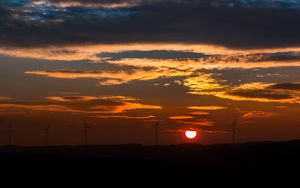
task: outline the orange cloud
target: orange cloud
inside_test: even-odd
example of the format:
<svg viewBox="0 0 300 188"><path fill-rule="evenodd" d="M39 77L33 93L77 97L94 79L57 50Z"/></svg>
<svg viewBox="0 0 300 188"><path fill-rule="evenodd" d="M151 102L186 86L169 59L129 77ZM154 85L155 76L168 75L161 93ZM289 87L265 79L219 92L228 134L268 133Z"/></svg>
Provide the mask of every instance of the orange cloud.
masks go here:
<svg viewBox="0 0 300 188"><path fill-rule="evenodd" d="M284 103L300 103L300 93L298 90L282 89L275 88L273 87L277 84L271 83L267 83L253 82L255 83L250 83L239 85L240 86L229 87L223 91L217 92L212 92L208 94L210 94L220 98L228 99L238 101L248 101L263 102Z"/></svg>
<svg viewBox="0 0 300 188"><path fill-rule="evenodd" d="M196 115L209 115L209 113L208 112L198 111L196 112L192 112L189 114Z"/></svg>
<svg viewBox="0 0 300 188"><path fill-rule="evenodd" d="M192 119L195 117L191 116L169 116L168 119L173 120L177 120L188 119Z"/></svg>
<svg viewBox="0 0 300 188"><path fill-rule="evenodd" d="M96 2L98 1L92 2L85 2L75 1L69 0L71 1L62 1L50 2L48 3L52 6L64 8L74 7L95 8L104 8L109 9L124 8L128 8L133 7L138 5L140 1L136 0L134 1L116 2Z"/></svg>
<svg viewBox="0 0 300 188"><path fill-rule="evenodd" d="M210 62L205 59L187 59L183 60L173 59L166 60L160 59L123 59L121 60L113 60L115 61L110 60L106 61L112 64L124 65L128 66L147 67L163 67L163 66L171 68L178 68L182 70L197 70L228 69L237 69L235 68L244 69L264 68L287 67L296 66L300 66L300 61L282 62L269 61L267 62L243 62L241 59L241 62L224 62L226 61Z"/></svg>
<svg viewBox="0 0 300 188"><path fill-rule="evenodd" d="M210 127L215 125L215 122L207 120L208 119L199 119L201 120L193 121L177 121L177 123L185 124L190 125L199 126Z"/></svg>
<svg viewBox="0 0 300 188"><path fill-rule="evenodd" d="M95 71L74 71L70 70L50 71L28 71L24 73L34 75L40 75L54 78L67 79L92 78L95 79L103 79L105 80L99 82L98 85L114 85L123 84L136 80L150 80L159 78L164 77L171 77L186 76L190 74L189 72L181 71L174 70L165 68L159 68L161 69L149 70L144 70L122 71L103 71L99 72Z"/></svg>
<svg viewBox="0 0 300 188"><path fill-rule="evenodd" d="M137 103L133 103L125 102L123 105L117 106L114 108L114 110L106 112L101 112L104 113L121 113L130 111L135 110L143 109L147 109L158 110L163 108L159 106L150 105L146 105ZM94 106L96 107L92 107L89 109L94 110L99 110L103 109L103 106Z"/></svg>
<svg viewBox="0 0 300 188"><path fill-rule="evenodd" d="M201 74L197 76L190 77L184 80L184 85L189 88L192 91L188 92L192 94L197 93L203 93L211 91L219 90L224 88L224 86L223 86L219 83L217 83L221 81L218 81L212 78L212 74Z"/></svg>
<svg viewBox="0 0 300 188"><path fill-rule="evenodd" d="M208 130L198 129L194 129L205 133L214 134L232 134L232 132L217 130ZM177 130L170 129L166 129L168 130L164 130L164 132L169 133L183 133L187 130L183 129L175 129Z"/></svg>
<svg viewBox="0 0 300 188"><path fill-rule="evenodd" d="M246 119L253 118L267 118L272 117L278 115L278 114L274 112L269 112L257 111L253 111L242 115L242 118L248 118Z"/></svg>
<svg viewBox="0 0 300 188"><path fill-rule="evenodd" d="M0 96L0 101L12 100L11 99L13 98Z"/></svg>
<svg viewBox="0 0 300 188"><path fill-rule="evenodd" d="M225 131L211 130L203 130L203 132L211 134L232 134L232 132Z"/></svg>
<svg viewBox="0 0 300 188"><path fill-rule="evenodd" d="M156 118L156 117L152 115L146 116L127 116L123 115L122 117L122 115L118 116L114 115L110 115L106 116L94 116L95 118L106 119L111 119L109 118L118 119L151 119Z"/></svg>
<svg viewBox="0 0 300 188"><path fill-rule="evenodd" d="M188 109L195 110L206 110L208 111L221 110L227 109L227 107L219 106L192 106L188 107Z"/></svg>
<svg viewBox="0 0 300 188"><path fill-rule="evenodd" d="M122 96L105 96L101 97L89 96L79 96L55 97L46 97L47 101L44 101L28 103L24 102L25 103L0 103L0 110L4 112L5 111L48 111L70 113L74 113L90 115L97 115L101 116L103 114L123 114L125 116L127 112L135 110L158 110L162 108L159 106L143 104L137 102L138 99Z"/></svg>
<svg viewBox="0 0 300 188"><path fill-rule="evenodd" d="M145 51L158 50L166 50L187 51L203 53L210 54L226 54L243 53L242 49L240 51L228 49L220 46L208 45L199 44L199 45L188 44L172 43L133 43L129 44L109 44L87 45L57 46L53 47L35 48L0 48L0 54L23 58L51 60L73 61L76 60L87 60L98 61L102 59L97 55L103 52L117 52L128 51L141 50Z"/></svg>
<svg viewBox="0 0 300 188"><path fill-rule="evenodd" d="M137 101L138 99L132 97L122 96L84 96L73 95L69 96L50 96L45 98L52 101L63 102L77 102L75 103L82 102L95 102L100 100L111 101L127 102L130 101Z"/></svg>
<svg viewBox="0 0 300 188"><path fill-rule="evenodd" d="M196 69L228 68L250 68L267 67L290 66L299 66L300 62L286 62L282 63L270 62L259 62L249 61L249 55L254 54L289 52L296 52L300 51L300 48L285 48L263 49L256 50L234 49L227 48L222 46L201 44L170 43L131 43L129 44L106 44L84 45L60 46L54 46L39 48L0 48L0 54L23 58L50 60L60 60L64 61L85 60L97 61L106 60L97 55L106 52L115 53L125 51L136 51L134 50L145 51L161 50L172 51L181 51L207 54L212 56L202 60L171 61L165 61L157 60L151 65L160 64L165 64L165 66L178 66L179 64L186 65L185 67ZM129 59L131 60L111 62L111 63L122 64L134 64L138 61L146 66L147 62L144 63L139 60ZM222 56L214 56L212 55L218 54ZM153 62L156 60L148 60Z"/></svg>

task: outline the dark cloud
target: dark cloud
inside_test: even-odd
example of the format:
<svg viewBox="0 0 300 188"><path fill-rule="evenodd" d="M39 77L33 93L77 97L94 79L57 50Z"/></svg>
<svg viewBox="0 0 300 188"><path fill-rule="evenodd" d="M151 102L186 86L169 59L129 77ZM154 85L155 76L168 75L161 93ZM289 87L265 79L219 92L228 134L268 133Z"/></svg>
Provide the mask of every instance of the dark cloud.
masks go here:
<svg viewBox="0 0 300 188"><path fill-rule="evenodd" d="M296 90L300 91L300 84L298 83L278 83L280 84L275 84L271 86L270 85L270 89L274 89L287 90Z"/></svg>
<svg viewBox="0 0 300 188"><path fill-rule="evenodd" d="M257 83L249 83L251 84L246 84L235 87L232 88L228 90L224 96L227 98L235 100L249 100L261 102L270 102L299 103L300 92L300 84L298 83L275 83L271 84Z"/></svg>
<svg viewBox="0 0 300 188"><path fill-rule="evenodd" d="M98 4L106 4L108 5L113 4L126 3L139 4L144 3L142 4L149 3L157 1L155 2L163 1L161 0L50 0L47 2L56 3L78 3L85 4L89 3ZM35 0L37 1L39 0Z"/></svg>
<svg viewBox="0 0 300 188"><path fill-rule="evenodd" d="M126 58L154 59L201 59L208 62L212 62L212 63L221 61L224 62L243 62L241 63L248 62L252 63L255 62L273 62L279 61L277 62L288 61L300 61L300 52L296 51L283 52L265 53L257 53L241 55L221 55L217 54L211 55L200 53L184 51L179 51L157 50L152 51L123 51L115 53L105 52L98 54L98 57L105 58L108 60L120 60Z"/></svg>
<svg viewBox="0 0 300 188"><path fill-rule="evenodd" d="M61 96L59 97L52 97L48 98L49 100L59 102L59 103L64 102L69 104L72 103L77 104L75 105L82 104L90 104L97 105L110 106L114 106L123 105L126 100L122 101L120 98L104 97L99 97L81 96Z"/></svg>
<svg viewBox="0 0 300 188"><path fill-rule="evenodd" d="M141 109L146 110L156 110L162 108L159 106L149 105L140 103L140 100L131 97L121 96L51 96L43 100L32 102L16 102L12 101L8 102L0 102L0 112L4 112L37 111L45 111L62 112L71 113L94 114L94 115L101 114L105 114L110 113L114 114L116 113L120 114L128 111L139 110Z"/></svg>
<svg viewBox="0 0 300 188"><path fill-rule="evenodd" d="M1 3L0 9L1 25L0 44L3 46L17 46L22 47L54 45L61 45L95 43L117 43L140 42L176 42L217 44L235 48L259 48L272 47L299 46L300 42L299 31L300 11L297 7L298 3L278 1L212 1L204 0L198 1L194 0L178 1L161 0L153 1L138 1L138 6L116 9L77 7L68 7L61 10L58 8L55 9L49 5L40 5L36 7L26 8L26 11L21 11L22 5L17 6L18 9L13 9L14 4ZM96 2L95 0L81 1L81 3ZM120 1L96 1L98 2L118 2Z"/></svg>
<svg viewBox="0 0 300 188"><path fill-rule="evenodd" d="M269 99L276 100L285 99L289 99L293 98L293 96L287 93L279 93L272 91L274 90L263 89L259 89L255 90L251 89L250 90L246 90L240 89L242 90L237 90L228 92L228 94L236 96L244 97L249 98L256 98Z"/></svg>
<svg viewBox="0 0 300 188"><path fill-rule="evenodd" d="M283 52L265 53L257 53L245 55L241 55L225 56L225 59L227 58L227 61L236 62L261 62L280 61L296 61L300 60L300 52L296 51L292 51L290 52ZM224 56L218 56L216 56L216 60L219 57L220 61L222 59L224 59Z"/></svg>
<svg viewBox="0 0 300 188"><path fill-rule="evenodd" d="M117 53L105 53L105 52L98 55L98 56L102 58L106 58L110 60L119 60L125 58L137 58L160 59L182 59L191 58L193 59L206 57L207 55L200 53L189 52L177 51L153 50L155 51L125 51Z"/></svg>

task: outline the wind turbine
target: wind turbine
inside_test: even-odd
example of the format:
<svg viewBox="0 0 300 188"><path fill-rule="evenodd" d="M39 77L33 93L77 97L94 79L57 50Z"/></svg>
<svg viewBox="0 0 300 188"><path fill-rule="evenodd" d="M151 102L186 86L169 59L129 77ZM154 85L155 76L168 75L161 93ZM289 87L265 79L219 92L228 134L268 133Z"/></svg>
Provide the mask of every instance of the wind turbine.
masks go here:
<svg viewBox="0 0 300 188"><path fill-rule="evenodd" d="M44 129L43 130L45 134L45 146L48 146L48 137L49 127L47 127Z"/></svg>
<svg viewBox="0 0 300 188"><path fill-rule="evenodd" d="M159 137L158 139L159 135L158 136L159 132L159 128L160 124L159 126L159 120L158 120L155 125L155 129L156 133L155 131L156 140L155 138L156 144L157 147L159 144Z"/></svg>
<svg viewBox="0 0 300 188"><path fill-rule="evenodd" d="M13 130L10 124L8 131L8 145L11 146L12 144L12 136Z"/></svg>
<svg viewBox="0 0 300 188"><path fill-rule="evenodd" d="M90 129L90 128L85 120L84 122L85 136L85 145L88 145L88 129Z"/></svg>
<svg viewBox="0 0 300 188"><path fill-rule="evenodd" d="M232 122L232 142L234 146L236 143L236 136L237 122L235 117L233 124Z"/></svg>

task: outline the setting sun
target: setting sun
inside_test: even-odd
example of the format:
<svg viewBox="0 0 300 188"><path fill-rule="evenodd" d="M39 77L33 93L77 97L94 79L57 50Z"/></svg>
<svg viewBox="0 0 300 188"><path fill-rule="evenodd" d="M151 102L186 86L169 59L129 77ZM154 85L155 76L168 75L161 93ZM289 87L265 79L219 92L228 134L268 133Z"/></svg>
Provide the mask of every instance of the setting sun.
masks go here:
<svg viewBox="0 0 300 188"><path fill-rule="evenodd" d="M185 136L189 139L194 139L197 135L197 131L191 130L186 130L185 132Z"/></svg>

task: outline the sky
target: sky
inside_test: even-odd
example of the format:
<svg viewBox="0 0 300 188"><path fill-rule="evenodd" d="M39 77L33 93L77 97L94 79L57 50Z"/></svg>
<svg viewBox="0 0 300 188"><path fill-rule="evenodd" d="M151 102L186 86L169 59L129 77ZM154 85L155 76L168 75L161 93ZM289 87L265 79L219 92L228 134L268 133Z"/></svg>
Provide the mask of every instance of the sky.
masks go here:
<svg viewBox="0 0 300 188"><path fill-rule="evenodd" d="M186 129L195 129L200 133L196 141L202 144L231 143L231 125L236 118L238 127L237 140L241 142L270 140L275 141L300 139L300 73L300 0L2 0L0 7L0 144L7 144L9 126L13 131L13 143L20 145L41 145L44 141L44 129L49 128L49 143L55 145L84 144L84 127L85 121L89 126L89 144L155 144L155 126L159 120L159 144L176 144L190 142L183 136Z"/></svg>

